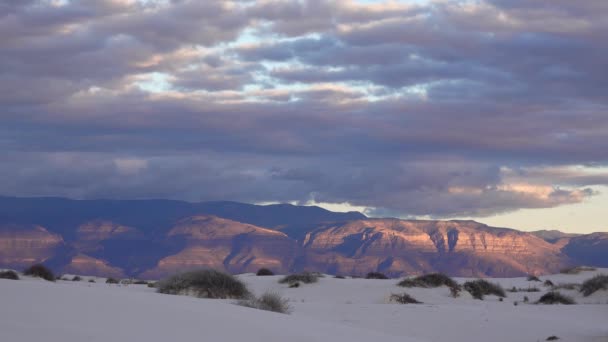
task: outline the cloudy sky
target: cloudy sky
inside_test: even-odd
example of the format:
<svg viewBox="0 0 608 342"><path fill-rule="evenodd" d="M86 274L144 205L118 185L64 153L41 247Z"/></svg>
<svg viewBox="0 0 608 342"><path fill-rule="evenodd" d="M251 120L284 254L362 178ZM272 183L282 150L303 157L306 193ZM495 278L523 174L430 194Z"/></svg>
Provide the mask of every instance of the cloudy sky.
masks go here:
<svg viewBox="0 0 608 342"><path fill-rule="evenodd" d="M608 11L607 0L358 1L354 0L169 1L105 0L3 0L0 9L0 194L15 196L61 196L75 198L167 198L193 201L232 200L256 203L290 202L303 204L320 203L329 208L363 210L369 215L429 218L474 218L482 222L525 229L556 228L572 231L608 230L605 211L608 206Z"/></svg>

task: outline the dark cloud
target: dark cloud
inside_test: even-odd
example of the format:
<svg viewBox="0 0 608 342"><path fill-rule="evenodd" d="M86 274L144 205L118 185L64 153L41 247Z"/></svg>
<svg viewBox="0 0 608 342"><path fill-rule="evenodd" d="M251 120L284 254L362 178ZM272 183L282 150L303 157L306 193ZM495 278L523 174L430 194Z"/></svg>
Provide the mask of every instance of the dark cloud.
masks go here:
<svg viewBox="0 0 608 342"><path fill-rule="evenodd" d="M4 195L54 195L84 198L169 198L195 200L285 201L347 203L370 208L372 214L425 215L433 216L490 215L525 208L544 208L580 202L596 193L589 186L608 184L608 176L590 167L581 170L577 165L607 166L608 157L607 45L603 42L608 31L606 2L593 0L580 3L560 0L550 6L542 1L496 0L409 5L394 3L359 4L351 1L277 0L260 2L212 1L131 2L127 1L72 1L59 6L47 1L8 1L0 5L0 147L0 187Z"/></svg>

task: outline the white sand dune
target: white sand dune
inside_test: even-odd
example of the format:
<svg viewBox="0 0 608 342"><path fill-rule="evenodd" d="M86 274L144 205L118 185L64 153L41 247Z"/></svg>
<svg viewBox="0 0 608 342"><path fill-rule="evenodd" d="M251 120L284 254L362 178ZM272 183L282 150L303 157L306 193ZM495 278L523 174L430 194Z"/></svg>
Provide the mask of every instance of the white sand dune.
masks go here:
<svg viewBox="0 0 608 342"><path fill-rule="evenodd" d="M329 275L316 283L292 289L278 283L279 276L263 277L247 274L238 276L257 294L272 290L289 298L293 311L290 316L236 306L231 300L211 300L158 294L144 285L107 285L101 280L95 283L81 282L60 281L55 283L24 277L20 281L0 280L0 341L22 342L29 341L172 341L333 341L468 341L543 341L554 334L562 341L608 341L608 291L602 291L585 298L576 291L561 291L577 300L578 305L538 305L522 303L525 295L534 303L547 289L539 282L528 282L525 278L491 279L506 288L536 286L544 292L509 293L502 303L491 295L482 301L473 299L465 292L458 298L452 298L447 288L428 289L396 287L397 280L335 279ZM608 274L608 269L574 275L557 275L540 277L557 283L579 283L598 273ZM389 294L406 292L424 303L415 305L388 304Z"/></svg>

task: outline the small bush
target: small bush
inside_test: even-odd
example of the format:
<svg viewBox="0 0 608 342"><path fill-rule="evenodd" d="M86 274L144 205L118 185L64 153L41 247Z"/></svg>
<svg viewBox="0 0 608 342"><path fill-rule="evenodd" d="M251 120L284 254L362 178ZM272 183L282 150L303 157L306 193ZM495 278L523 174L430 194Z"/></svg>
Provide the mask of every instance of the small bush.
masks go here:
<svg viewBox="0 0 608 342"><path fill-rule="evenodd" d="M298 282L294 282L296 283L291 283L289 284L289 288L298 288L300 287L300 283Z"/></svg>
<svg viewBox="0 0 608 342"><path fill-rule="evenodd" d="M520 288L516 288L514 287L506 291L511 292L540 292L540 289L536 287Z"/></svg>
<svg viewBox="0 0 608 342"><path fill-rule="evenodd" d="M107 278L106 281L107 284L117 284L120 282L116 279L111 277L109 278Z"/></svg>
<svg viewBox="0 0 608 342"><path fill-rule="evenodd" d="M79 276L74 276L71 280L75 282L78 282L82 280L83 279Z"/></svg>
<svg viewBox="0 0 608 342"><path fill-rule="evenodd" d="M554 335L549 337L545 340L548 341L552 341L559 340L559 337L558 337Z"/></svg>
<svg viewBox="0 0 608 342"><path fill-rule="evenodd" d="M243 306L262 310L269 311L286 314L290 313L291 309L288 303L288 299L282 298L279 294L272 292L265 292L261 297L257 298L252 296L252 297L238 301L237 304Z"/></svg>
<svg viewBox="0 0 608 342"><path fill-rule="evenodd" d="M507 290L509 292L515 293L519 291L518 290L514 285L512 288Z"/></svg>
<svg viewBox="0 0 608 342"><path fill-rule="evenodd" d="M608 275L598 275L594 277L583 282L581 286L580 291L585 297L589 296L597 291L602 290L608 290Z"/></svg>
<svg viewBox="0 0 608 342"><path fill-rule="evenodd" d="M389 279L385 274L378 272L369 272L366 276L365 278L368 279Z"/></svg>
<svg viewBox="0 0 608 342"><path fill-rule="evenodd" d="M266 268L261 268L257 271L256 275L259 276L273 276L274 274L270 269Z"/></svg>
<svg viewBox="0 0 608 342"><path fill-rule="evenodd" d="M554 283L552 281L547 279L547 281L546 279L543 285L549 287L553 287L554 285Z"/></svg>
<svg viewBox="0 0 608 342"><path fill-rule="evenodd" d="M132 283L135 285L147 285L148 283L147 281L141 280L137 280Z"/></svg>
<svg viewBox="0 0 608 342"><path fill-rule="evenodd" d="M412 279L405 279L396 285L403 287L416 287L433 288L442 286L455 287L459 286L455 281L448 276L441 273L425 274Z"/></svg>
<svg viewBox="0 0 608 342"><path fill-rule="evenodd" d="M346 279L346 277L341 275L335 275L334 278L339 279Z"/></svg>
<svg viewBox="0 0 608 342"><path fill-rule="evenodd" d="M205 269L181 273L159 281L157 285L157 292L165 294L182 295L187 295L202 298L206 298L223 299L228 298L243 299L249 297L249 292L244 283L232 275L215 270Z"/></svg>
<svg viewBox="0 0 608 342"><path fill-rule="evenodd" d="M43 265L41 264L36 264L29 267L25 270L24 271L24 275L35 277L37 277L50 281L54 282L56 278L52 271Z"/></svg>
<svg viewBox="0 0 608 342"><path fill-rule="evenodd" d="M523 301L524 303L528 303L529 302L529 298L526 296L524 296Z"/></svg>
<svg viewBox="0 0 608 342"><path fill-rule="evenodd" d="M482 279L478 279L478 280L466 282L464 285L464 289L472 295L476 299L483 300L484 295L495 295L499 297L506 297L505 291L503 289L500 285L492 283Z"/></svg>
<svg viewBox="0 0 608 342"><path fill-rule="evenodd" d="M9 270L5 271L1 271L0 274L0 279L6 279L15 280L19 280L19 276L18 275L15 271Z"/></svg>
<svg viewBox="0 0 608 342"><path fill-rule="evenodd" d="M88 282L91 283L96 283L95 279L89 279Z"/></svg>
<svg viewBox="0 0 608 342"><path fill-rule="evenodd" d="M289 275L279 280L279 283L284 284L286 283L291 284L299 282L307 284L314 283L318 282L319 275L314 273L306 272L301 273Z"/></svg>
<svg viewBox="0 0 608 342"><path fill-rule="evenodd" d="M576 290L580 288L581 286L580 284L572 283L564 283L562 284L558 284L558 285L553 287L552 289L555 290L561 289L570 290Z"/></svg>
<svg viewBox="0 0 608 342"><path fill-rule="evenodd" d="M528 281L542 282L541 281L537 276L532 275L528 275L527 280Z"/></svg>
<svg viewBox="0 0 608 342"><path fill-rule="evenodd" d="M597 269L593 267L581 266L577 266L575 267L570 267L560 270L560 273L565 274L579 274L580 272L587 271L594 271Z"/></svg>
<svg viewBox="0 0 608 342"><path fill-rule="evenodd" d="M158 285L154 282L149 282L147 285L148 288L156 288L156 285Z"/></svg>
<svg viewBox="0 0 608 342"><path fill-rule="evenodd" d="M543 295L536 303L537 304L564 304L568 305L575 304L575 301L571 298L567 296L563 295L559 292L555 291L551 291Z"/></svg>
<svg viewBox="0 0 608 342"><path fill-rule="evenodd" d="M403 294L391 294L389 301L401 304L418 304L422 303L412 297L406 293L401 293Z"/></svg>

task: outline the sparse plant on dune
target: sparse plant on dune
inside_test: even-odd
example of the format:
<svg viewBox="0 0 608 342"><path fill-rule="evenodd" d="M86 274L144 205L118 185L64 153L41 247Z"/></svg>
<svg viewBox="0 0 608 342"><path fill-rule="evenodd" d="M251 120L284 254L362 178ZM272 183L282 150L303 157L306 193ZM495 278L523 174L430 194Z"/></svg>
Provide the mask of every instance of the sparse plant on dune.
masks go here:
<svg viewBox="0 0 608 342"><path fill-rule="evenodd" d="M365 278L368 279L390 279L386 275L380 272L369 272L366 276Z"/></svg>
<svg viewBox="0 0 608 342"><path fill-rule="evenodd" d="M15 280L19 280L19 276L18 275L15 271L9 270L5 271L1 271L0 274L0 279L6 279Z"/></svg>
<svg viewBox="0 0 608 342"><path fill-rule="evenodd" d="M288 299L282 297L278 294L273 292L267 292L258 298L251 296L249 298L243 299L237 302L237 304L243 306L257 309L262 310L275 312L280 313L287 314L291 312L291 308L289 304Z"/></svg>
<svg viewBox="0 0 608 342"><path fill-rule="evenodd" d="M283 278L279 280L279 283L284 284L292 284L300 282L303 283L308 284L315 283L318 281L319 275L314 273L308 272L303 272L301 273L288 275Z"/></svg>
<svg viewBox="0 0 608 342"><path fill-rule="evenodd" d="M402 294L391 294L389 301L392 302L402 304L419 304L422 302L420 302L409 295L410 294L404 293L400 293Z"/></svg>
<svg viewBox="0 0 608 342"><path fill-rule="evenodd" d="M593 267L583 266L574 266L576 267L571 267L565 268L560 270L560 273L565 274L579 274L580 272L587 271L594 271L597 269Z"/></svg>
<svg viewBox="0 0 608 342"><path fill-rule="evenodd" d="M31 266L24 270L24 275L41 278L50 281L54 282L56 280L55 276L52 271L45 266L41 264L36 264Z"/></svg>
<svg viewBox="0 0 608 342"><path fill-rule="evenodd" d="M120 282L116 279L111 277L109 278L107 278L106 281L107 284L117 284Z"/></svg>
<svg viewBox="0 0 608 342"><path fill-rule="evenodd" d="M535 303L538 304L563 304L567 305L576 304L574 300L571 298L560 293L560 292L555 291L551 291L541 296L541 298Z"/></svg>
<svg viewBox="0 0 608 342"><path fill-rule="evenodd" d="M465 290L471 294L475 299L483 300L484 296L489 295L495 295L499 297L506 297L505 291L500 285L492 283L482 279L477 279L479 280L465 282L463 286Z"/></svg>
<svg viewBox="0 0 608 342"><path fill-rule="evenodd" d="M528 275L527 280L528 281L542 282L541 281L537 276L532 275Z"/></svg>
<svg viewBox="0 0 608 342"><path fill-rule="evenodd" d="M206 269L180 273L162 280L157 283L157 292L165 294L182 295L187 295L202 298L224 299L227 298L242 299L247 298L250 294L244 283L232 275L215 270Z"/></svg>
<svg viewBox="0 0 608 342"><path fill-rule="evenodd" d="M259 276L273 276L274 274L270 269L266 268L261 268L257 271L256 275Z"/></svg>
<svg viewBox="0 0 608 342"><path fill-rule="evenodd" d="M434 288L442 286L446 286L450 289L452 296L457 297L461 291L461 287L458 283L448 276L444 274L440 273L433 273L419 276L414 278L404 279L396 285L403 287L415 287L430 288Z"/></svg>
<svg viewBox="0 0 608 342"><path fill-rule="evenodd" d="M580 292L586 297L598 291L603 290L608 290L608 275L597 275L583 282L580 288Z"/></svg>

